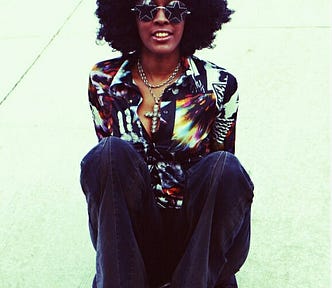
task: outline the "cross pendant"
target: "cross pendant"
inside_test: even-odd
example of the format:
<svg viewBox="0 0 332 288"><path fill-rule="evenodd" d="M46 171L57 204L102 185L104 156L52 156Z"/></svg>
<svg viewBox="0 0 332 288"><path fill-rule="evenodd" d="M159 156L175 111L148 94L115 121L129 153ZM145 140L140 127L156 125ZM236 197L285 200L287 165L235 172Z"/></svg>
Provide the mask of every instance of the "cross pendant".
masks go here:
<svg viewBox="0 0 332 288"><path fill-rule="evenodd" d="M157 103L155 103L153 107L153 111L151 112L146 112L144 115L144 116L152 119L151 128L151 133L155 133L157 130L158 120L159 120L161 116L159 104Z"/></svg>

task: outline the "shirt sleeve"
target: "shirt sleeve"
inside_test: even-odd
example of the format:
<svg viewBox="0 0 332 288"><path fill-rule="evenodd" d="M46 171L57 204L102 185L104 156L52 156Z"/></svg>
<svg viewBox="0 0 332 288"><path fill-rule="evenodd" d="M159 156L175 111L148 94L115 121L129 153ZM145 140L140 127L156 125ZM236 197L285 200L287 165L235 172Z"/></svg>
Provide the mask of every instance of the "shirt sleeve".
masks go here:
<svg viewBox="0 0 332 288"><path fill-rule="evenodd" d="M109 82L106 75L103 75L102 70L101 72L96 65L91 71L89 77L88 91L89 101L89 105L92 113L92 117L95 129L96 134L99 141L105 137L111 136L113 131L112 122L111 112L112 102L110 95L108 93Z"/></svg>
<svg viewBox="0 0 332 288"><path fill-rule="evenodd" d="M235 135L237 115L238 108L239 102L238 87L236 79L233 75L227 73L222 82L219 85L217 84L214 85L214 91L216 95L217 101L217 114L215 122L212 131L212 139L211 148L213 151L218 150L224 150L235 154Z"/></svg>

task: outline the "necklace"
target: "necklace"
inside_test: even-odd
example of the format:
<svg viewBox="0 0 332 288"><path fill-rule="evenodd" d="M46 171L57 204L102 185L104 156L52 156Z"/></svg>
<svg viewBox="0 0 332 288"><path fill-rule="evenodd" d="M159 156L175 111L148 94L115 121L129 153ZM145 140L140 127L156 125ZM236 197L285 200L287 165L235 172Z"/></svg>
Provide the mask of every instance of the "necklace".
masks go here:
<svg viewBox="0 0 332 288"><path fill-rule="evenodd" d="M156 133L158 124L158 122L161 116L160 109L160 101L161 95L158 97L154 94L152 89L159 88L169 84L173 81L177 74L181 66L180 61L170 76L164 81L158 84L152 84L149 82L141 64L139 59L138 58L137 67L138 71L141 78L143 82L148 88L151 96L153 97L154 101L153 111L145 112L144 116L152 119L151 128L151 134Z"/></svg>
<svg viewBox="0 0 332 288"><path fill-rule="evenodd" d="M158 84L151 84L148 80L143 68L142 64L141 64L139 59L138 58L137 66L139 74L142 80L147 87L152 88L159 88L168 84L174 79L180 68L180 61L170 76L164 81Z"/></svg>

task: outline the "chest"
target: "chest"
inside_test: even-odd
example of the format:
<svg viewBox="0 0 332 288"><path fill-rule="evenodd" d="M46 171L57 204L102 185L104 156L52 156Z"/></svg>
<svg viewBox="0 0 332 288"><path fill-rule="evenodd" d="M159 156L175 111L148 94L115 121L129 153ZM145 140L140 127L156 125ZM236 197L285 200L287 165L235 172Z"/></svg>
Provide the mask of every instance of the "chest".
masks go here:
<svg viewBox="0 0 332 288"><path fill-rule="evenodd" d="M190 148L196 148L207 136L211 130L216 117L216 100L213 93L206 93L194 94L190 93L186 87L179 87L174 85L163 91L159 91L163 94L160 100L160 119L159 128L155 136L159 144L172 147L178 147L175 149ZM143 89L133 91L127 94L127 90L117 94L123 97L114 96L106 110L111 111L107 115L108 119L104 119L107 123L112 123L112 127L109 128L114 136L121 137L125 139L133 139L133 134L135 134L135 139L151 138L151 133L149 133L151 125L151 119L143 115L148 111L152 111L155 102L147 89Z"/></svg>

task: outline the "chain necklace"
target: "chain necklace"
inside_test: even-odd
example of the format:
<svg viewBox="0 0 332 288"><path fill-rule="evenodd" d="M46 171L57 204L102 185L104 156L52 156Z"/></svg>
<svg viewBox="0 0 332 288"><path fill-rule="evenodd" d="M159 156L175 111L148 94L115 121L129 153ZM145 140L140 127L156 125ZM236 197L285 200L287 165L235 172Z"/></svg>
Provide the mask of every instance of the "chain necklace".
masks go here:
<svg viewBox="0 0 332 288"><path fill-rule="evenodd" d="M137 66L139 74L142 80L147 87L152 88L159 88L164 86L168 84L173 81L178 72L180 68L180 61L170 76L164 81L158 84L152 84L149 82L141 64L139 59L138 58Z"/></svg>
<svg viewBox="0 0 332 288"><path fill-rule="evenodd" d="M180 61L170 76L164 81L158 84L152 84L149 82L145 73L139 59L138 58L137 66L139 74L144 84L148 87L149 91L155 102L153 107L153 111L151 111L147 112L143 115L148 118L151 118L152 121L151 126L151 132L152 134L156 133L158 124L158 122L161 116L160 109L160 101L161 95L158 97L154 94L152 89L159 88L169 84L173 81L177 74L181 66Z"/></svg>

